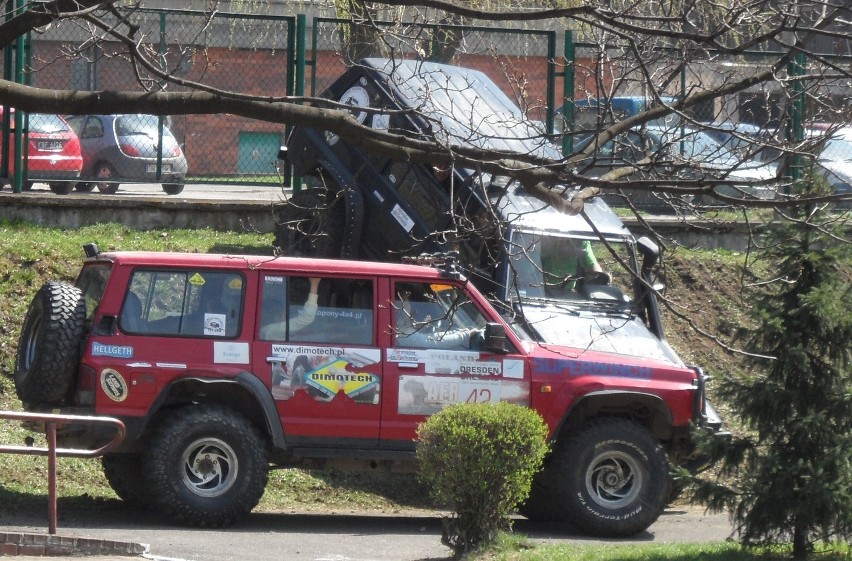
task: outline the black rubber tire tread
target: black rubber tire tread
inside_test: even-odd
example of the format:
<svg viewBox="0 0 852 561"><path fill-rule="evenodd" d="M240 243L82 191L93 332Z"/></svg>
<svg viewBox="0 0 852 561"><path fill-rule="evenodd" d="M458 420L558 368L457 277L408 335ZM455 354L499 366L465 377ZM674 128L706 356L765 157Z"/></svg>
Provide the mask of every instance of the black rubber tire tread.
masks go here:
<svg viewBox="0 0 852 561"><path fill-rule="evenodd" d="M95 188L95 183L91 182L77 182L74 187L77 192L83 193L87 193L92 192Z"/></svg>
<svg viewBox="0 0 852 561"><path fill-rule="evenodd" d="M345 203L324 189L310 189L296 193L280 207L274 242L276 248L284 255L290 255L311 257L340 258L342 253L345 222Z"/></svg>
<svg viewBox="0 0 852 561"><path fill-rule="evenodd" d="M622 419L601 419L590 423L581 430L571 435L556 452L555 467L559 476L555 481L553 497L564 510L566 520L586 534L610 538L629 537L645 530L658 519L664 510L670 495L670 483L668 459L660 442L645 428L633 422ZM589 496L584 483L585 474L596 454L609 451L631 455L642 471L643 483L636 498L629 505L616 509L609 509L598 504Z"/></svg>
<svg viewBox="0 0 852 561"><path fill-rule="evenodd" d="M17 395L23 403L32 405L41 404L61 404L75 382L82 342L86 326L86 307L81 291L76 287L65 283L51 282L42 286L34 297L29 307L20 336L17 352L14 378Z"/></svg>
<svg viewBox="0 0 852 561"><path fill-rule="evenodd" d="M169 195L177 195L181 193L184 189L184 184L162 184L162 188L165 193Z"/></svg>
<svg viewBox="0 0 852 561"><path fill-rule="evenodd" d="M150 494L143 480L142 457L138 454L106 454L101 460L103 471L108 484L120 499L133 506L142 507L150 506L148 500Z"/></svg>
<svg viewBox="0 0 852 561"><path fill-rule="evenodd" d="M268 449L257 428L240 414L217 403L179 408L163 417L154 432L144 456L144 477L155 506L175 521L189 526L214 528L230 526L248 514L258 503L264 492L268 479ZM230 446L238 457L239 465L233 486L219 496L205 498L192 491L182 481L182 456L187 447L199 439L212 437L220 439Z"/></svg>
<svg viewBox="0 0 852 561"><path fill-rule="evenodd" d="M74 188L75 184L70 182L53 182L49 183L49 187L52 192L59 195L66 195L70 193Z"/></svg>
<svg viewBox="0 0 852 561"><path fill-rule="evenodd" d="M555 471L549 462L533 479L529 496L518 508L519 513L532 521L543 522L561 522L566 520L567 514L554 500L553 495Z"/></svg>

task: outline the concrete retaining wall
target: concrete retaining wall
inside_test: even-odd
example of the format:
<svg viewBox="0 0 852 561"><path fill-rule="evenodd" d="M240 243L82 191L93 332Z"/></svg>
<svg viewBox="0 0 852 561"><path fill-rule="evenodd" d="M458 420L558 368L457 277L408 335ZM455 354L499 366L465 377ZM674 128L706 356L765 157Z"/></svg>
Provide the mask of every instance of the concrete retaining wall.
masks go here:
<svg viewBox="0 0 852 561"><path fill-rule="evenodd" d="M0 194L0 220L21 221L69 229L103 222L118 222L134 229L169 228L209 228L225 231L254 231L265 233L273 231L275 226L272 201L248 200L233 201L196 198L176 198L160 196L80 195L57 196L51 193L32 192L16 194L6 192ZM684 219L676 217L655 217L647 219L647 223L667 244L675 243L688 247L720 248L741 251L746 250L750 238L747 224L739 222L716 222ZM627 225L637 236L645 233L645 227L637 221L628 220Z"/></svg>

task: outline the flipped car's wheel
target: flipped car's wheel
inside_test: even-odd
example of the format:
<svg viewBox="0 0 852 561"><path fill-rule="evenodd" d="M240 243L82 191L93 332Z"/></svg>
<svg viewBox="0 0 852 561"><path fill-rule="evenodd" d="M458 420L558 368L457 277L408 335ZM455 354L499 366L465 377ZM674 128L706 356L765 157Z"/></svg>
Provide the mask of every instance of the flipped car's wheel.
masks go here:
<svg viewBox="0 0 852 561"><path fill-rule="evenodd" d="M169 195L176 195L181 193L184 188L184 184L162 184L162 187L165 193Z"/></svg>
<svg viewBox="0 0 852 561"><path fill-rule="evenodd" d="M63 195L67 195L72 191L74 187L74 183L70 182L53 182L49 183L49 187L52 192L56 194Z"/></svg>
<svg viewBox="0 0 852 561"><path fill-rule="evenodd" d="M257 429L243 415L216 405L204 405L181 409L162 419L158 428L153 435L145 455L145 481L158 507L179 522L198 527L224 527L232 524L250 512L259 501L264 491L268 478L268 452Z"/></svg>
<svg viewBox="0 0 852 561"><path fill-rule="evenodd" d="M95 187L95 183L89 182L78 182L74 187L77 192L85 193L93 191Z"/></svg>
<svg viewBox="0 0 852 561"><path fill-rule="evenodd" d="M334 196L323 189L311 189L295 193L279 210L274 245L285 255L337 258L341 257L345 224L344 205L342 200L327 200Z"/></svg>
<svg viewBox="0 0 852 561"><path fill-rule="evenodd" d="M119 183L113 183L109 182L116 178L116 172L108 162L100 162L94 167L95 176L97 179L96 186L101 193L109 194L113 194L117 192L119 188Z"/></svg>
<svg viewBox="0 0 852 561"><path fill-rule="evenodd" d="M73 385L78 367L81 342L84 335L86 320L86 306L79 289L67 284L51 282L45 285L37 292L30 305L19 340L14 377L18 396L25 404L58 404L64 399Z"/></svg>
<svg viewBox="0 0 852 561"><path fill-rule="evenodd" d="M555 463L557 478L553 489L557 504L561 505L566 519L588 534L605 537L628 537L645 530L661 515L670 496L670 481L667 458L661 444L644 428L632 422L618 419L610 419L591 423L582 431L574 435L556 452Z"/></svg>
<svg viewBox="0 0 852 561"><path fill-rule="evenodd" d="M148 506L150 493L146 487L143 480L142 457L137 454L108 454L102 457L102 463L103 471L108 483L118 497L125 502L134 506Z"/></svg>

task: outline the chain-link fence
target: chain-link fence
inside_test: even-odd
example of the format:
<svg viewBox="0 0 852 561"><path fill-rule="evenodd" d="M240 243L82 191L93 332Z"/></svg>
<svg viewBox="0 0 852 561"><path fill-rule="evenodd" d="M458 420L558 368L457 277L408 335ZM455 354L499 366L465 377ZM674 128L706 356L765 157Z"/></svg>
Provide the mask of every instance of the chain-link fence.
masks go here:
<svg viewBox="0 0 852 561"><path fill-rule="evenodd" d="M135 41L148 60L158 61L159 68L148 68L127 56L127 44L79 19L60 20L31 37L24 77L26 83L42 88L85 90L192 92L196 84L209 91L239 92L243 94L282 97L292 93L294 21L292 17L228 15L183 11L157 11L139 10L126 14L137 27ZM78 190L89 190L94 186L111 193L123 182L161 182L167 191L185 183L238 183L281 185L277 154L285 136L283 125L223 113L206 115L174 115L162 119L154 117L79 116L65 119L79 138L82 161ZM36 164L41 155L32 151L48 144L38 139L40 115L30 115L28 133L29 139L28 174L25 184L47 178ZM105 12L98 17L107 28L117 24L115 16ZM167 72L179 81L167 83L157 75L157 71ZM59 150L58 141L53 141L52 150Z"/></svg>
<svg viewBox="0 0 852 561"><path fill-rule="evenodd" d="M2 63L5 77L44 88L87 91L191 91L197 88L269 97L299 94L319 95L354 62L368 56L410 58L442 62L483 71L533 120L542 122L542 131L560 133L571 140L579 128L592 128L643 109L663 95L674 99L720 87L773 66L778 53L752 53L735 57L637 44L612 45L605 42L574 42L570 32L416 23L354 23L343 19L213 13L173 10L135 10L126 12L98 14L99 28L81 17L57 21L31 35L29 43L7 48ZM16 116L8 110L3 116L2 169L14 174L16 154L26 154L21 163L24 189L34 181L47 182L60 193L71 188L113 191L121 182L161 182L170 193L184 183L281 185L283 174L276 154L286 135L282 125L227 114L173 115L165 118L117 119L66 118L74 134L68 135L51 115ZM831 63L849 72L850 56L807 62L807 77L802 79L800 95L792 97L781 68L778 80L765 80L744 91L711 99L688 110L683 117L699 122L751 124L782 139L807 137L807 131L852 118L849 80L827 78ZM112 30L124 29L117 18L127 18L136 26L132 38L113 35ZM79 178L75 176L74 135L80 146ZM14 55L23 51L21 74L15 79ZM619 108L610 100L631 98L632 109ZM145 57L128 57L128 44L134 45ZM23 132L26 142L15 142L17 131ZM62 161L62 169L43 164ZM155 67L144 67L143 60L154 61ZM172 76L167 83L158 72Z"/></svg>

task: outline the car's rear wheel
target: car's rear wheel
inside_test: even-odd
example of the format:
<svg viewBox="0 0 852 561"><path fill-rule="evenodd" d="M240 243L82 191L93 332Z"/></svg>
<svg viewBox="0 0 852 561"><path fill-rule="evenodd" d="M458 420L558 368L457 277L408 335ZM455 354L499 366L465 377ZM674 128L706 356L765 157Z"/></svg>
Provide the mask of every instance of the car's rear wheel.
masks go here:
<svg viewBox="0 0 852 561"><path fill-rule="evenodd" d="M76 191L83 193L87 193L93 191L95 187L95 183L91 182L78 182L74 187Z"/></svg>
<svg viewBox="0 0 852 561"><path fill-rule="evenodd" d="M101 193L109 194L113 194L117 192L119 188L119 183L113 182L117 175L113 167L108 162L99 162L95 167L96 186Z"/></svg>
<svg viewBox="0 0 852 561"><path fill-rule="evenodd" d="M184 188L184 184L162 184L162 187L165 193L169 195L176 195L181 193Z"/></svg>
<svg viewBox="0 0 852 561"><path fill-rule="evenodd" d="M19 340L14 377L17 393L22 402L29 404L57 404L62 402L73 385L78 367L81 342L85 331L86 315L86 306L80 290L74 286L62 283L51 282L43 286L33 298L26 316Z"/></svg>
<svg viewBox="0 0 852 561"><path fill-rule="evenodd" d="M106 480L117 496L125 502L137 506L148 506L149 492L144 483L141 454L108 454L102 457L102 466Z"/></svg>
<svg viewBox="0 0 852 561"><path fill-rule="evenodd" d="M177 521L193 526L204 527L224 527L232 524L250 512L258 503L264 491L268 478L268 452L263 439L255 426L241 414L218 405L204 405L180 409L163 418L152 436L145 454L144 475L149 492L153 494L156 506Z"/></svg>
<svg viewBox="0 0 852 561"><path fill-rule="evenodd" d="M72 191L74 187L74 183L70 182L53 182L49 183L49 187L52 192L56 194L63 195L67 195Z"/></svg>

